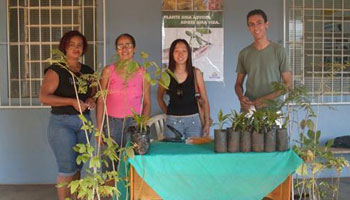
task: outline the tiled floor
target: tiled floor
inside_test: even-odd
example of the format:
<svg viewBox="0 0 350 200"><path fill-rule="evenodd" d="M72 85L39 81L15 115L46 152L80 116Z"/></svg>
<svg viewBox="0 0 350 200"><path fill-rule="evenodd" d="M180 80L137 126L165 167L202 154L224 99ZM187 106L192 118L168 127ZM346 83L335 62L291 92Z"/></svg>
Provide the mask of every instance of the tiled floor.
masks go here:
<svg viewBox="0 0 350 200"><path fill-rule="evenodd" d="M0 185L0 200L57 200L56 189L54 185ZM341 181L340 186L339 199L337 200L349 200L350 198L350 178L342 178Z"/></svg>

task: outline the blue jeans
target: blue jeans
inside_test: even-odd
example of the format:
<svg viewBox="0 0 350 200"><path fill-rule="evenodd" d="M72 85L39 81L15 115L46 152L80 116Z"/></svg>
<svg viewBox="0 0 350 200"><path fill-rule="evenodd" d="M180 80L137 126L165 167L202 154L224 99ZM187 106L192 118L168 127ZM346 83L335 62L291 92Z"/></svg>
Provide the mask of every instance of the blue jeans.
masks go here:
<svg viewBox="0 0 350 200"><path fill-rule="evenodd" d="M78 115L61 115L51 114L49 119L48 132L48 140L51 147L55 155L56 160L58 167L58 175L66 177L74 175L76 172L82 170L83 164L77 165L76 160L78 153L73 150L73 148L77 143L86 144L87 140L85 133L81 128L83 124ZM85 114L86 119L91 121L90 115Z"/></svg>
<svg viewBox="0 0 350 200"><path fill-rule="evenodd" d="M182 134L184 138L182 139L185 139L189 137L200 137L202 133L202 128L200 118L198 112L197 114L181 116L167 115L166 124L170 126L171 126L177 130ZM171 138L175 137L174 133L167 127L166 127L164 135L166 137L171 137Z"/></svg>
<svg viewBox="0 0 350 200"><path fill-rule="evenodd" d="M129 118L116 118L109 116L108 117L110 131L110 135L113 139L119 146L119 148L121 147L125 147L126 145L130 140L130 135L128 131L127 131L129 127L134 125L134 123L133 118L127 117ZM102 165L102 170L103 172L107 171L111 171L113 170L112 163L107 156L103 158L108 162L108 167L103 164ZM105 122L103 129L103 131L106 137L108 137L108 132L107 125ZM116 170L118 168L116 167L118 163L115 163ZM124 129L123 126L123 121L124 123Z"/></svg>

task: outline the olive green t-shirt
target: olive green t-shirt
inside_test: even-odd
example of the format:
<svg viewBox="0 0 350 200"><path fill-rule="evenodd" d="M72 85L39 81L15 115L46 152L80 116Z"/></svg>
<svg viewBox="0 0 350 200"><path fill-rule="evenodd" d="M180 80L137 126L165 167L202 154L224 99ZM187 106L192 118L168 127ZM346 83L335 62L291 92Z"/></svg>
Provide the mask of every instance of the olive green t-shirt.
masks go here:
<svg viewBox="0 0 350 200"><path fill-rule="evenodd" d="M243 49L239 54L237 67L236 72L240 74L246 74L247 76L246 89L245 96L249 98L252 101L260 97L264 96L273 92L273 89L271 83L274 82L281 82L281 73L291 71L290 65L289 65L286 53L283 47L273 42L271 42L265 49L261 50L257 50L252 44Z"/></svg>

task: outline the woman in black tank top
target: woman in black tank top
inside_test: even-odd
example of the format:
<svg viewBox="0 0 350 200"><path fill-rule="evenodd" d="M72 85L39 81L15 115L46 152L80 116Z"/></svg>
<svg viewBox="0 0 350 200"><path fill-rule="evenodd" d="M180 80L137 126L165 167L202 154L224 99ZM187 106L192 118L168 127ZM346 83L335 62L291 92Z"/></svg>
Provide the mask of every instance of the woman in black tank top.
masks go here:
<svg viewBox="0 0 350 200"><path fill-rule="evenodd" d="M65 67L57 65L53 65L46 69L44 78L40 93L40 101L46 105L50 105L52 109L48 127L48 137L49 143L55 155L58 167L57 183L67 185L73 180L79 179L80 175L80 171L82 168L82 164L77 164L76 159L78 155L72 148L78 143L87 144L87 139L83 130L81 130L82 123L79 117L80 113L80 108L86 119L91 121L89 110L95 108L95 100L91 97L95 94L88 84L88 89L87 93L78 95L79 103L77 100L74 85L78 86L72 77L69 71L73 72L77 76L84 74L91 74L95 72L89 67L80 63L79 59L87 51L87 42L85 37L78 31L68 31L61 39L59 49L65 54L67 66ZM71 199L70 189L67 186L57 187L58 193L58 199L62 200L67 198Z"/></svg>
<svg viewBox="0 0 350 200"><path fill-rule="evenodd" d="M167 114L167 126L171 126L181 133L182 133L185 138L189 137L208 136L209 134L209 115L210 117L209 104L202 74L200 70L192 66L191 49L186 40L182 39L176 39L171 45L169 55L169 69L176 75L176 79L172 76L169 87L167 90L160 85L159 84L157 96L158 103L163 112ZM204 121L204 126L202 127L198 111L199 113L195 95L196 91L195 86L197 86L204 103L204 110L206 118ZM165 137L174 137L174 133L168 127L165 131ZM170 98L167 106L163 98L166 92Z"/></svg>

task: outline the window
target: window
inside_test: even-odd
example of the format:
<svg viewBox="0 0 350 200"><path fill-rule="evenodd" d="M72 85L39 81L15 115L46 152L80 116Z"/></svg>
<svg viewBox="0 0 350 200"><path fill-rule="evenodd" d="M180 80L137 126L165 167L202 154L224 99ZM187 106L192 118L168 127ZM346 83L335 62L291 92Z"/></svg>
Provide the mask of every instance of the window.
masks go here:
<svg viewBox="0 0 350 200"><path fill-rule="evenodd" d="M294 85L304 84L313 98L313 102L318 103L328 103L333 104L350 103L350 4L350 0L289 0L287 3L287 23L289 26L289 35L287 42L289 49L290 62L293 68Z"/></svg>
<svg viewBox="0 0 350 200"><path fill-rule="evenodd" d="M7 52L7 68L1 67L1 74L7 74L6 81L1 80L0 87L1 87L0 106L26 107L41 106L38 98L45 70L50 64L44 61L51 56L51 50L58 47L61 36L66 32L72 30L78 30L84 34L88 41L88 51L83 58L83 62L92 67L96 67L97 63L97 56L99 42L97 36L96 28L97 16L97 0L8 0L7 11L7 40L6 44ZM0 51L4 51L2 47Z"/></svg>

